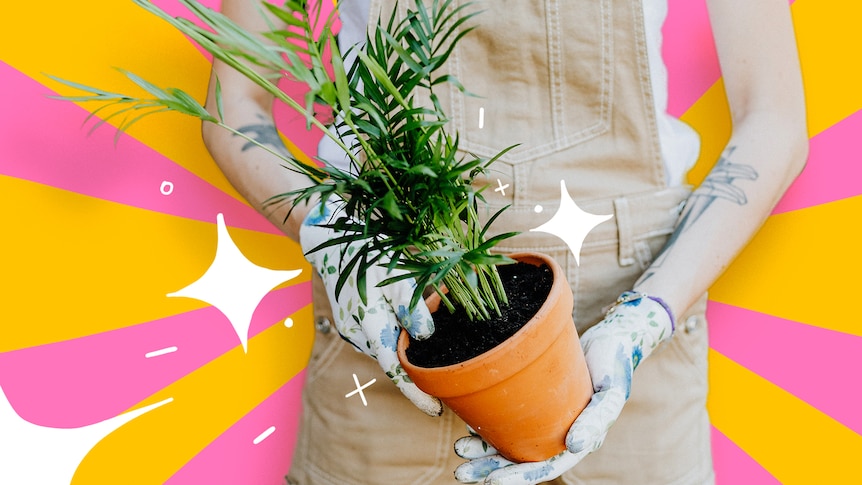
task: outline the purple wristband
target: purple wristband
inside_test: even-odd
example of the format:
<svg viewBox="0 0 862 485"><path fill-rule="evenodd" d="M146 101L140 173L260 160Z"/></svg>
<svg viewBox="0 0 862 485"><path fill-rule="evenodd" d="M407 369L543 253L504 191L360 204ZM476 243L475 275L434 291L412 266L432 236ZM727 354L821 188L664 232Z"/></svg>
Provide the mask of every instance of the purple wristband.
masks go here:
<svg viewBox="0 0 862 485"><path fill-rule="evenodd" d="M675 330L675 321L674 316L670 308L665 301L658 297L646 295L647 298L652 300L656 302L662 306L669 316L672 329L672 334Z"/></svg>

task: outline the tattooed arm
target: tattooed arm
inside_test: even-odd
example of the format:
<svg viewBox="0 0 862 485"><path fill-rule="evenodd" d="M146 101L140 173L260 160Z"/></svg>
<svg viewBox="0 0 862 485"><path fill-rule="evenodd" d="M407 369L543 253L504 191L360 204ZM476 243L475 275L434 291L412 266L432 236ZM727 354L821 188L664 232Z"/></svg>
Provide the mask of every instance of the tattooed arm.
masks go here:
<svg viewBox="0 0 862 485"><path fill-rule="evenodd" d="M308 178L282 167L278 158L253 144L218 127L205 123L203 127L203 137L206 145L219 167L231 183L248 202L291 238L298 241L298 229L307 211L306 207L298 207L292 212L289 221L283 221L291 207L281 204L264 208L264 202L272 196L309 185ZM222 90L223 110L226 123L265 145L282 152L287 151L278 135L273 119L272 110L273 96L228 66L214 60L206 108L216 113L214 92L216 76L220 82ZM222 0L222 12L247 30L254 32L264 32L273 28L261 17L258 0ZM275 28L287 28L276 19L270 18Z"/></svg>
<svg viewBox="0 0 862 485"><path fill-rule="evenodd" d="M689 199L674 233L660 255L635 285L635 290L661 296L677 316L683 313L720 275L754 235L805 163L808 148L802 82L789 8L786 0L707 0L733 124L733 130L728 146L710 173Z"/></svg>

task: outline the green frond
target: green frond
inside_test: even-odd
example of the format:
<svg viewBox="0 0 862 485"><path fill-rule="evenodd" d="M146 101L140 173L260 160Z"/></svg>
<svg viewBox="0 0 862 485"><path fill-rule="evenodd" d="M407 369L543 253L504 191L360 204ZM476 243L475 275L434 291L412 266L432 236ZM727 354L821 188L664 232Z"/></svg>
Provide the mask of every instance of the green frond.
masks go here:
<svg viewBox="0 0 862 485"><path fill-rule="evenodd" d="M498 210L483 226L476 213L484 188L473 188L472 181L512 146L488 160L460 153L458 133L447 134L448 118L434 90L445 84L472 96L453 75L439 72L462 38L476 27L471 23L478 13L470 2L457 6L450 0L432 0L430 7L420 0L414 0L405 17L382 15L362 46L350 48L359 60L345 67L333 31L334 15L324 17L320 4L310 12L308 1L286 0L279 5L262 1L260 8L271 30L262 34L247 32L224 15L193 0L179 0L203 25L169 15L148 0L133 0L136 4L173 26L221 61L303 116L307 124L321 129L350 156L351 170L345 171L324 163L321 167L306 165L290 155L273 149L224 124L223 92L219 79L215 79L215 116L184 90L158 86L133 73L121 70L147 97L134 97L48 76L86 95L60 97L70 101L103 103L87 117L101 116L95 127L119 118L118 134L150 114L170 110L216 124L282 159L284 167L315 181L309 188L278 194L265 201L264 206L287 203L294 207L317 196L323 200L341 199L346 216L328 225L345 233L312 250L340 246L360 239L363 243L343 257L335 292L341 292L352 269L358 273L357 289L362 299L367 298L365 272L390 257L385 267L406 272L383 280L384 285L412 277L418 284L410 303L416 305L425 286L446 287L449 293L441 296L444 307L462 306L472 318L485 318L507 300L494 265L508 263L508 258L490 253L496 244L514 234L508 233L485 239L488 228L503 212ZM280 73L310 88L303 101L293 100L278 88L278 77L260 71ZM327 105L337 117L332 131L314 117L315 103ZM418 104L417 90L425 90L431 106ZM327 53L332 54L332 75L328 74Z"/></svg>

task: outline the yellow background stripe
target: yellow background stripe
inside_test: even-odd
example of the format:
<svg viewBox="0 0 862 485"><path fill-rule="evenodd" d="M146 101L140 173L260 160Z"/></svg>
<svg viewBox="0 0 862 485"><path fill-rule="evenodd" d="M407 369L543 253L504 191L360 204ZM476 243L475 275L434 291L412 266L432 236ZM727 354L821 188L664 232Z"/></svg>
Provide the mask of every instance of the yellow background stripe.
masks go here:
<svg viewBox="0 0 862 485"><path fill-rule="evenodd" d="M84 2L56 1L47 6L39 2L5 2L0 22L0 57L4 61L35 80L62 94L82 94L44 77L48 74L106 90L139 95L145 94L113 68L120 67L136 73L158 85L180 87L199 100L204 100L210 69L209 63L184 36L167 24L128 1L106 0L88 0ZM182 115L164 113L140 122L129 130L129 134L234 197L240 198L213 163L201 140L199 121ZM83 106L92 111L98 106L91 103Z"/></svg>
<svg viewBox="0 0 862 485"><path fill-rule="evenodd" d="M862 211L862 195L812 207L771 216L753 241L749 244L730 268L710 289L710 299L717 301L813 325L862 336L862 328L858 318L848 313L848 306L858 301L853 296L862 270L862 260L858 257L862 233L858 225Z"/></svg>
<svg viewBox="0 0 862 485"><path fill-rule="evenodd" d="M809 136L814 136L862 108L862 71L859 67L858 54L862 51L862 3L856 0L797 0L792 7L808 104Z"/></svg>
<svg viewBox="0 0 862 485"><path fill-rule="evenodd" d="M0 176L0 191L7 200L20 202L0 206L4 235L1 254L4 282L2 320L6 322L0 352L84 336L176 314L205 306L201 301L185 298L167 298L166 294L183 288L203 275L214 258L217 240L216 225L159 213L102 200L10 177ZM272 269L306 269L306 264L299 247L286 237L233 228L228 230L237 245L251 262ZM309 279L310 270L287 283L292 285Z"/></svg>
<svg viewBox="0 0 862 485"><path fill-rule="evenodd" d="M862 2L854 0L797 0L791 7L796 32L806 96L808 115L809 136L813 137L862 108L862 72L854 54L862 51ZM695 184L701 182L723 150L730 136L731 124L723 83L719 81L708 90L681 118L697 130L702 136L701 154L697 164L688 175L689 182Z"/></svg>
<svg viewBox="0 0 862 485"><path fill-rule="evenodd" d="M54 2L47 8L40 2L7 2L0 18L0 59L60 94L77 96L82 93L47 78L44 74L50 74L72 81L110 91L139 96L146 94L113 68L118 67L135 73L157 85L182 88L202 103L205 98L211 65L188 40L171 26L128 1L106 0L88 0L84 2ZM153 117L145 118L130 128L127 133L237 199L243 200L227 181L212 160L203 143L200 134L200 120L175 113L161 113ZM311 162L289 139L284 141L292 153L305 163ZM100 105L86 102L81 106L91 112ZM304 136L303 132L292 136Z"/></svg>
<svg viewBox="0 0 862 485"><path fill-rule="evenodd" d="M811 406L717 352L710 350L710 394L708 406L713 425L732 440L782 483L787 485L836 484L855 483L853 477L858 477L858 464L862 451L862 437Z"/></svg>

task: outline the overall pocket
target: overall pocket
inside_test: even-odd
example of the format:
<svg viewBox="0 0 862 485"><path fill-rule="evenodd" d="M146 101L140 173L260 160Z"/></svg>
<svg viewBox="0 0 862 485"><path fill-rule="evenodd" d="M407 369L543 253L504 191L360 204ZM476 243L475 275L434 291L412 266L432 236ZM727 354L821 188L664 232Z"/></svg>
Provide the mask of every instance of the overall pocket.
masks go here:
<svg viewBox="0 0 862 485"><path fill-rule="evenodd" d="M611 114L613 25L610 0L545 1L503 0L490 5L472 23L478 27L463 38L449 60L449 70L471 92L480 97L465 95L449 84L437 93L459 133L461 149L481 157L492 157L509 143L522 143L506 154L503 160L515 164L537 159L588 140L609 130Z"/></svg>

